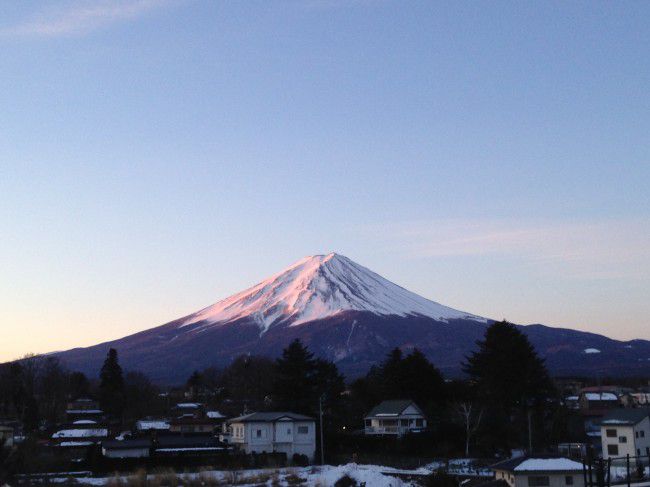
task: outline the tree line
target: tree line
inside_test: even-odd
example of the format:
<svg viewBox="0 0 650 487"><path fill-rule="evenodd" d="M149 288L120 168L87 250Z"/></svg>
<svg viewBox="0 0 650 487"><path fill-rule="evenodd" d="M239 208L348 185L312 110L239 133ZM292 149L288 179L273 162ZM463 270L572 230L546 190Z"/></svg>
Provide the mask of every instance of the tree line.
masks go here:
<svg viewBox="0 0 650 487"><path fill-rule="evenodd" d="M335 447L343 436L363 428L363 418L372 407L387 399L411 399L424 411L429 420L431 445L436 445L437 453L492 454L497 451L530 444L529 420L536 450L544 447L544 441L552 441L564 431L556 402L548 400L554 396L553 386L545 366L524 334L515 326L504 321L487 326L485 336L462 365L467 379L446 381L432 362L418 349L403 351L396 348L364 376L347 383L334 362L315 357L298 339L289 344L277 359L255 356L240 356L224 369L211 368L194 372L188 379L183 390L188 397L205 402L231 416L253 411L286 410L317 417L320 406L324 412L324 428L329 444ZM0 365L0 416L20 418L28 433L63 420L66 403L71 399L90 396L98 399L102 408L114 422L128 423L142 417L166 414L169 406L161 400L160 390L142 373L121 370L117 351L111 348L99 373L99 380L89 379L81 373L66 370L56 358L30 356L13 363Z"/></svg>

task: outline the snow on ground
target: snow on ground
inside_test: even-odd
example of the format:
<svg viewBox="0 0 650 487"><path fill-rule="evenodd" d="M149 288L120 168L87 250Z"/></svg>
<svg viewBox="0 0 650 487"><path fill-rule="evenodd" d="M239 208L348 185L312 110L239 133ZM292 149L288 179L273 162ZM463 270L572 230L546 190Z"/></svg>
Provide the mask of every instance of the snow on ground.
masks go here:
<svg viewBox="0 0 650 487"><path fill-rule="evenodd" d="M586 348L585 350L584 348L584 353L587 354L598 354L602 352L598 349L594 348Z"/></svg>
<svg viewBox="0 0 650 487"><path fill-rule="evenodd" d="M301 485L309 487L322 487L331 486L342 477L346 475L356 480L359 484L364 483L368 487L409 487L417 484L401 479L397 476L426 476L440 469L448 468L449 473L456 475L469 476L476 476L491 475L491 471L483 467L475 467L475 459L453 459L448 462L436 461L416 469L401 469L379 465L361 464L350 463L345 465L333 466L292 467L276 469L256 469L236 471L230 470L219 470L203 471L199 473L179 473L178 478L182 480L206 479L222 482L226 485L235 484L242 486L271 485L272 481L277 481L276 485L286 486L291 485ZM79 485L104 486L110 482L112 478L95 478L88 477L75 479ZM68 480L63 476L56 478L49 478L49 482L62 483ZM155 474L150 474L147 478L151 480L155 479ZM302 483L294 484L296 478L301 479ZM127 481L129 476L123 476L120 480Z"/></svg>
<svg viewBox="0 0 650 487"><path fill-rule="evenodd" d="M611 481L622 481L626 480L627 476L627 466L611 466L610 469ZM644 474L646 478L650 477L650 467L645 467ZM636 468L633 464L630 468L630 472L632 475L636 475Z"/></svg>
<svg viewBox="0 0 650 487"><path fill-rule="evenodd" d="M272 469L261 469L238 471L227 471L219 470L196 473L178 474L178 478L187 480L198 479L208 479L222 482L226 485L230 483L242 486L271 484L270 482L277 479L279 485L285 486L290 485L289 481L297 478L302 479L303 483L297 485L312 487L319 487L332 486L342 477L346 475L356 480L359 484L364 483L368 487L409 487L415 484L390 475L386 475L382 472L409 475L425 475L432 472L425 467L415 470L402 470L374 465L360 465L351 463L346 465ZM111 478L86 478L76 478L78 485L105 486L110 482ZM64 477L48 478L50 483L65 483L68 479ZM156 476L152 474L147 476L147 480L153 480ZM129 476L123 476L120 480L127 481Z"/></svg>

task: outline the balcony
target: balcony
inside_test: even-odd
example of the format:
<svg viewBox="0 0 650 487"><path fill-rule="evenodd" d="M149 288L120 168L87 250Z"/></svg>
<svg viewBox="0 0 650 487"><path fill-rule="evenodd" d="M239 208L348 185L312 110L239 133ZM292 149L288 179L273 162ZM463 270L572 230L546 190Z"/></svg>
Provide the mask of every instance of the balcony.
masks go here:
<svg viewBox="0 0 650 487"><path fill-rule="evenodd" d="M418 432L424 429L420 427L394 426L390 426L376 427L366 426L364 430L365 434L370 435L395 435L400 436L406 434L410 432Z"/></svg>

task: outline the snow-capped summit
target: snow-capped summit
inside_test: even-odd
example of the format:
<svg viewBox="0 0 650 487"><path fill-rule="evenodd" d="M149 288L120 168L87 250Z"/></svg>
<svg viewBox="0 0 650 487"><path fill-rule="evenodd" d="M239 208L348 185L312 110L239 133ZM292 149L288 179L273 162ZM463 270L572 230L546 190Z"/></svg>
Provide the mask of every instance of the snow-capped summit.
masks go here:
<svg viewBox="0 0 650 487"><path fill-rule="evenodd" d="M118 350L122 368L141 371L162 384L181 384L195 371L210 367L226 367L239 357L252 355L276 358L294 340L298 339L317 357L333 361L346 377L354 378L364 374L397 346L405 351L417 348L446 375L455 376L462 372L461 364L474 349L491 321L441 305L410 292L343 256L332 253L306 257L279 273L248 289L197 312L150 329L97 345L49 354L58 358L69 368L90 375L97 374L110 348ZM590 333L536 325L520 326L551 371L559 375L591 375L600 373L604 363L614 374L639 376L650 374L650 341L621 342ZM594 349L601 353L587 353Z"/></svg>
<svg viewBox="0 0 650 487"><path fill-rule="evenodd" d="M214 304L188 317L179 327L201 322L205 326L228 323L243 318L250 318L259 323L262 332L267 331L274 323L289 322L291 326L330 317L345 311L366 311L377 315L424 316L440 321L452 319L469 319L477 321L486 321L482 318L450 308L424 298L393 283L342 255L332 253L325 255L316 255L305 257L278 273L252 287Z"/></svg>

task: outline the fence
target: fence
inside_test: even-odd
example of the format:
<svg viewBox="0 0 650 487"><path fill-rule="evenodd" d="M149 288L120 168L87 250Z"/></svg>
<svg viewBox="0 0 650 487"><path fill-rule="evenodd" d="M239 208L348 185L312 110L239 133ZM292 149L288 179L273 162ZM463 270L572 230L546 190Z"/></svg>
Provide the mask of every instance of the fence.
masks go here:
<svg viewBox="0 0 650 487"><path fill-rule="evenodd" d="M626 485L629 487L640 482L646 482L650 481L650 456L646 455L638 456L632 456L628 455L624 457L615 457L606 459L586 460L583 463L583 469L584 483L585 487L609 487L613 485Z"/></svg>

